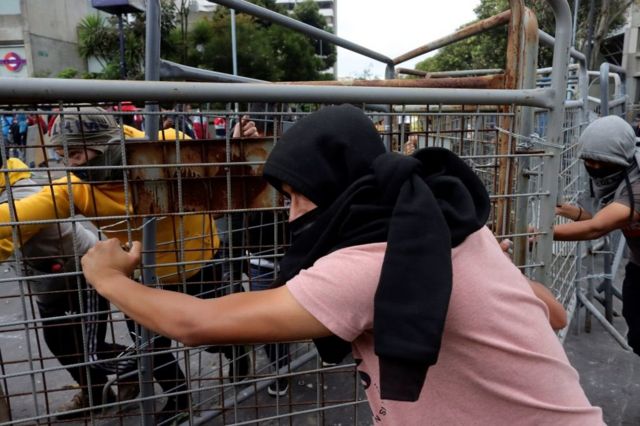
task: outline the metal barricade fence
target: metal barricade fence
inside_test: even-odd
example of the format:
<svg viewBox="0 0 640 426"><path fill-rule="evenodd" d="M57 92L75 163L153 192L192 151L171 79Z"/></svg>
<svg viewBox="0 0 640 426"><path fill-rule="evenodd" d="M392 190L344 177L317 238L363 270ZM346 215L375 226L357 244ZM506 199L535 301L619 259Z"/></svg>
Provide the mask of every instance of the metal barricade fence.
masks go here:
<svg viewBox="0 0 640 426"><path fill-rule="evenodd" d="M135 424L140 421L138 404L151 399L158 411L168 394L189 394L189 416L208 424L235 424L273 417L289 422L287 412L312 411L303 418L332 423L341 419L368 422L370 415L352 363L336 366L320 366L311 343L303 342L281 345L191 348L159 341L157 337L144 342L136 329L130 338L124 317L106 304L97 309L87 301L96 294L83 283L78 260L81 254L77 240L71 253L44 256L15 251L14 260L6 263L0 292L6 306L0 328L2 343L2 381L14 422L35 421L56 423L55 409L77 391L60 363L70 364L52 354L47 334L52 327L63 327L72 337L56 335L76 348L64 354L77 368L104 369L110 376L92 402L96 406L105 405L105 411L86 412L84 421ZM123 131L114 143L122 152L124 166L110 165L95 166L99 170L122 170L124 181L108 182L108 178L84 177L91 191L123 191L123 202L129 207L118 213L106 214L96 194L87 207L55 212L53 217L30 222L57 232L60 240L65 239L61 226L85 227L88 220L96 225L92 230L103 238L140 239L142 219L155 218L158 227L157 268L181 275L173 289L206 298L241 291L257 291L270 285L279 258L287 244L282 203L271 190L261 196L250 191L266 186L255 182L270 146L293 117L279 112L251 113L261 131L271 133L263 138L232 140L228 136L216 139L170 140L148 143L128 138ZM24 147L3 144L15 157L34 158L34 150L42 151L44 158L20 171L33 174L29 184L49 188L61 187L78 198L76 184L56 183L56 179L81 171L68 166L42 144ZM144 391L144 369L161 370L158 358L149 356L150 349L156 354L172 354L186 376L186 388ZM192 133L185 125L193 116L209 123L221 118L231 127L243 115L225 111L194 114L171 111L177 130ZM141 169L146 177L153 173L164 176L161 180L169 189L165 207L150 203L145 182L137 182ZM218 238L221 242L215 256L203 257L207 264L191 259L189 240ZM142 385L141 395L125 403L113 401L109 389L118 389L127 383ZM31 236L18 215L11 226L16 248ZM210 170L221 164L220 181L202 183L211 176L203 174L203 161ZM290 391L275 398L267 396L266 387L276 382ZM41 306L50 306L40 299L56 296L57 315L51 317ZM193 270L214 269L200 280L187 279ZM94 331L104 324L107 343L95 341ZM171 227L172 241L161 241L162 228ZM51 280L67 280L64 288L47 287ZM73 145L56 147L63 160ZM270 207L259 210L249 204L252 200ZM85 386L91 385L92 375L84 369ZM189 219L202 216L206 221L197 221L198 230ZM217 230L205 226L208 220L216 222ZM118 120L130 118L121 113L112 112ZM2 188L17 196L16 186ZM169 250L176 252L169 259L161 257ZM18 199L8 202L20 211ZM16 171L4 168L5 177ZM56 189L56 202L64 203ZM28 110L24 113L39 114L41 110ZM155 378L156 386L167 377ZM225 158L225 153L233 152L234 158ZM231 198L244 193L242 201ZM91 113L81 117L90 122ZM167 279L159 273L158 283ZM135 160L136 166L125 166ZM97 148L89 144L84 149ZM10 348L5 342L15 342Z"/></svg>
<svg viewBox="0 0 640 426"><path fill-rule="evenodd" d="M129 138L123 130L115 143L122 152L124 166L104 165L96 168L123 170L124 200L130 207L120 214L104 215L99 206L86 206L71 216L21 222L17 216L12 230L19 245L26 224L83 226L90 220L104 239L123 232L129 239L139 239L143 219L155 218L158 229L169 226L177 244L159 243L155 254L160 257L169 248L177 253L173 259L157 261L157 267L174 266L184 278L203 265L188 258L188 240L204 236L188 227L187 219L202 214L216 223L221 244L216 256L209 260L219 273L204 283L189 281L178 286L181 290L204 298L239 291L256 291L266 286L287 244L282 202L274 191L255 181L266 156L283 131L303 114L280 106L268 112L244 111L209 111L201 104L198 113L167 111L162 115L174 117L174 130L191 134L188 122L212 123L221 119L227 123L225 137L188 140L171 139L152 143ZM106 324L107 348L75 354L79 365L100 368L118 362L126 365L116 375L110 366L108 386L117 391L123 382L145 383L144 368L153 369L149 348L158 353L173 353L185 374L188 391L179 389L162 393L157 387L128 402L111 403L107 391L101 392L106 411L86 413L90 422L135 424L140 421L141 402L151 399L158 410L169 393L189 393L191 401L189 414L194 423L213 422L239 424L274 418L290 422L289 413L297 412L295 422L305 417L317 423L367 423L370 417L353 363L325 367L318 362L311 342L291 343L288 362L273 363L267 351L283 350L281 345L235 347L230 353L218 348L187 348L173 343L170 347L130 338L123 316L107 305L98 321ZM541 187L539 177L549 172L548 152L533 145L515 132L515 113L488 106L428 106L411 109L398 105L393 113L367 112L374 122L391 118L394 126L381 132L392 140L394 149L401 151L411 135L417 136L419 146L444 146L459 155L477 172L489 190L493 207L489 226L495 229L499 222L498 203L510 205L503 222L507 225L497 238L526 238L526 256L521 268L530 274L543 263L529 248L536 236L540 210L553 207ZM4 274L2 296L17 316L0 326L0 337L21 342L19 347L3 351L3 381L15 421L38 420L55 422L55 409L78 389L68 389L70 381L59 361L50 352L43 336L50 324L37 316L38 282L51 278L50 271L34 273L28 266L37 260L17 252L12 265L15 276ZM58 179L76 171L53 154L52 146L36 144L14 153L31 159L30 149L42 152L43 160L29 167L37 184L48 188ZM564 303L570 305L574 279L572 246L554 243L554 280L551 287ZM62 321L80 320L79 348L87 348L95 315L84 303L74 313L64 312ZM93 292L80 281L80 267L73 263L83 254L75 250L66 260L73 265L67 275L72 285L62 293L67 297L84 299ZM263 137L234 139L229 136L234 123L247 114L257 123ZM515 233L516 201L526 199L526 223L532 227L522 235ZM266 395L265 388L277 378L286 378L290 386L288 394L274 399ZM564 152L566 186L575 185L567 171L575 166L575 139ZM506 134L514 154L497 155L497 139ZM571 119L577 112L567 112L566 132L578 132ZM118 121L128 121L125 113L111 112ZM68 155L69 146L59 146L59 158ZM92 186L113 185L104 181L87 181ZM201 284L195 292L187 287ZM73 184L64 190L74 192ZM544 143L542 137L533 143Z"/></svg>
<svg viewBox="0 0 640 426"><path fill-rule="evenodd" d="M272 205L273 199L263 200L247 192L244 200L232 200L230 195L242 193L228 189L237 183L246 185L257 172L269 149L284 128L300 114L278 111L266 113L247 111L267 136L256 140L222 138L190 141L140 142L121 136L127 166L122 166L126 198L133 211L100 219L98 205L93 213L82 211L85 217L55 218L38 222L52 227L64 223L82 227L86 220L95 221L99 233L107 238L120 229L134 238L139 230L141 216L155 216L159 227L172 223L180 240L193 231L185 228L185 218L198 210L218 219L218 236L224 241L217 257L210 260L224 271L199 296L205 297L212 292L219 294L259 288L260 274L270 275L286 243L281 209L257 209L249 201ZM188 376L193 418L211 416L225 423L240 423L245 420L277 416L309 407L331 409L325 416L338 419L368 419L367 411L353 365L326 368L319 366L309 343L292 344L291 362L283 365L282 377L289 377L291 385L288 396L271 401L264 394L264 386L274 379L273 366L258 346L247 350L238 349L228 359L220 353L209 354L205 348L189 349L176 345L155 350L174 353ZM37 283L51 278L51 274L26 269L35 261L52 259L31 259L17 252L13 267L16 277L4 277L3 297L22 317L0 325L0 335L20 341L23 349L3 350L3 378L14 419L51 419L56 407L74 392L65 390L65 371L48 350L42 336L49 325L36 317ZM501 200L513 201L522 195L530 200L532 221L544 195L535 183L524 189L512 185L509 193L497 193L501 158L508 160L516 169L518 160L526 157L536 170L544 167L544 151L501 156L496 154L496 141L501 132L513 135L513 128L503 130L501 121L514 116L485 106L464 112L438 107L410 114L416 121L425 123L419 133L405 127L407 112L387 113L399 125L389 134L399 151L412 133L418 135L419 146L441 146L451 149L467 161L488 186L494 206ZM122 316L108 309L101 320L108 325L107 341L125 346L91 354L70 354L89 359L81 364L97 368L114 360L145 359L147 342L131 342ZM47 188L59 177L74 171L52 155L51 149L36 144L16 154L33 159L32 149L43 152L43 160L29 167L37 184ZM155 169L171 187L168 197L171 206L154 212L154 204L145 204L146 188L135 180L140 169L148 176ZM204 175L202 163L212 168L211 151L228 148L238 143L240 157L220 160L228 169L245 168L244 172L222 172L223 184L214 187L199 186ZM78 279L80 272L77 264L67 273L72 285L64 297L83 298L90 292ZM217 118L225 119L229 128L244 112L217 111L192 114L202 122L212 122ZM236 384L228 371L233 365L237 370L244 360L249 361L251 373L247 380ZM117 421L137 421L136 404L128 403L131 410L117 413L107 410L105 417ZM87 342L92 314L83 303L75 317L82 320L82 339ZM181 243L174 248L182 253L174 264L186 274L194 267L194 261L180 260L188 249ZM138 381L140 370L128 370L115 382ZM186 123L190 114L172 111L177 129L187 132L178 123ZM72 263L83 254L75 251L68 261ZM530 259L524 268L535 268L536 259ZM496 227L497 219L494 207L490 225ZM16 226L14 231L19 243L22 229ZM195 191L201 198L194 199L194 186L208 192ZM352 382L344 396L344 381ZM72 321L74 317L65 312L64 321ZM124 113L113 112L115 117L124 119ZM337 411L334 406L352 405ZM321 416L323 411L317 411L309 416ZM103 418L102 414L92 413L93 418ZM512 232L498 237L515 237ZM293 364L300 370L288 370ZM371 113L375 120L381 113ZM276 197L270 191L266 197Z"/></svg>
<svg viewBox="0 0 640 426"><path fill-rule="evenodd" d="M522 76L513 63L502 75L463 80L475 88L462 91L431 81L423 88L376 87L372 88L248 83L236 84L32 80L19 88L0 79L0 99L7 103L33 106L22 111L47 116L59 114L52 109L90 103L107 108L120 124L119 134L105 146L122 157L121 163L95 164L89 169L69 167L42 143L26 148L11 146L2 138L4 188L8 205L3 236L17 249L10 263L15 274L0 278L0 296L9 308L0 321L0 339L18 344L2 347L0 379L11 409L11 424L28 422L57 423L54 410L78 389L68 389L67 368L77 368L82 387L100 390L89 393L92 405L106 410L84 410L81 422L92 424L153 424L153 416L171 397L188 399L188 416L177 419L190 424L249 424L260 422L335 424L369 424L371 417L353 362L330 367L320 363L310 342L291 343L284 363L276 359L287 350L279 345L188 348L138 329L110 305L94 300L95 292L84 285L80 268L81 231L119 237L122 243L143 239L145 250L140 280L147 285L160 285L206 298L240 291L259 291L274 273L287 243L283 200L259 178L264 160L284 129L300 116L324 104L348 102L358 104L378 123L389 147L400 152L411 134L417 136L419 146L444 146L462 157L482 179L490 193L492 208L489 224L498 239L514 239L514 261L528 276L544 281L570 310L574 302L577 253L576 244L552 242L551 228L558 199L574 200L581 189L575 139L585 124L586 95L581 85L579 100L565 101L570 16L566 1L549 0L557 19L552 78L535 89L535 36L538 29L520 0L509 1L516 13L507 58L521 60ZM43 187L47 215L39 215L35 206L20 207L7 158L10 154L23 155L35 182L29 185ZM123 112L117 102L124 101L192 105L193 113L180 108L140 112L150 129L171 117L173 124L151 141L123 123L136 121L133 112ZM26 254L23 242L46 225L63 240L63 228L71 226L71 250L63 257ZM246 114L258 122L263 134L261 138L231 138L232 126ZM211 102L268 102L277 105L267 110L242 106L245 111L209 107ZM61 339L72 339L66 354L53 356L50 351L57 341L46 336L62 327ZM187 140L178 131L185 131L188 116L208 138ZM53 296L65 309L52 315L42 307L42 296ZM258 14L264 13L243 1L227 0L218 2ZM505 12L482 23L488 27L507 23L512 16ZM288 383L289 392L271 399L263 390L271 383L277 392ZM126 401L112 391L123 388L138 397ZM52 290L41 284L62 277L64 286ZM69 143L56 146L59 157L69 159ZM482 25L477 26L453 37L458 40L481 31ZM451 42L444 39L417 50L428 51ZM390 67L409 58L405 56L394 59L381 57ZM216 120L225 127L224 136L216 138ZM100 343L92 340L97 332L107 335ZM72 180L72 173L83 176L83 181ZM39 142L47 138L38 130ZM109 374L96 375L100 367Z"/></svg>
<svg viewBox="0 0 640 426"><path fill-rule="evenodd" d="M615 231L595 241L589 241L578 245L582 267L577 280L577 288L578 302L585 307L585 320L584 327L587 332L591 330L591 319L593 315L619 344L626 350L630 350L625 337L613 326L614 314L614 298L622 299L622 292L615 285L626 250L625 240L621 231ZM624 84L625 70L617 65L606 63L601 64L599 71L589 71L588 75L593 78L590 84L598 83L599 89L599 98L589 96L589 105L593 105L593 112L602 115L616 115L626 119L628 114L627 107L628 98ZM591 191L585 179L579 200L585 207L593 213L599 208L590 196ZM577 325L576 330L580 330L580 317L576 316ZM602 305L604 314L595 306L596 302Z"/></svg>

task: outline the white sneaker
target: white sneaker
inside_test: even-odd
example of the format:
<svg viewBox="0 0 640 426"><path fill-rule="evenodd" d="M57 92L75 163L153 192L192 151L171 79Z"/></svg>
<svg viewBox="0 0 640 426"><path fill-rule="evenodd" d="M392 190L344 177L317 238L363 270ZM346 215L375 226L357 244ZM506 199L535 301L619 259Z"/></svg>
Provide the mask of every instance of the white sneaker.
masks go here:
<svg viewBox="0 0 640 426"><path fill-rule="evenodd" d="M268 385L267 391L269 395L274 397L278 396L279 397L287 395L289 387L289 380L286 378L280 378Z"/></svg>

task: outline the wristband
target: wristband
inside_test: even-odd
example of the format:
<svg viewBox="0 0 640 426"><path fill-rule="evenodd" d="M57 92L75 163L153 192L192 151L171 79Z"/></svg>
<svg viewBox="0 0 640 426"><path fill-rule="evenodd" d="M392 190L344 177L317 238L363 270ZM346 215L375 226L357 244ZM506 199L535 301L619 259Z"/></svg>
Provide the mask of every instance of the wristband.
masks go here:
<svg viewBox="0 0 640 426"><path fill-rule="evenodd" d="M580 206L578 206L579 208L579 213L577 217L574 221L578 221L580 220L582 216L583 210Z"/></svg>

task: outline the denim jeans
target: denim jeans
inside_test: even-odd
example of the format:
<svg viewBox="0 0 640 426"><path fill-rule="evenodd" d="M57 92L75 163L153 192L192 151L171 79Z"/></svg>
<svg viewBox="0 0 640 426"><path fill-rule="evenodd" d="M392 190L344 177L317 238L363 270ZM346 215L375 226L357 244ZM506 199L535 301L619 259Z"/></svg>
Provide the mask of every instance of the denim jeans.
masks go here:
<svg viewBox="0 0 640 426"><path fill-rule="evenodd" d="M251 263L249 268L250 274L250 287L251 291L259 291L269 289L274 277L273 267L269 264L268 266L258 265ZM289 363L289 343L278 343L276 344L265 344L265 350L270 361L273 366L279 369L285 366Z"/></svg>

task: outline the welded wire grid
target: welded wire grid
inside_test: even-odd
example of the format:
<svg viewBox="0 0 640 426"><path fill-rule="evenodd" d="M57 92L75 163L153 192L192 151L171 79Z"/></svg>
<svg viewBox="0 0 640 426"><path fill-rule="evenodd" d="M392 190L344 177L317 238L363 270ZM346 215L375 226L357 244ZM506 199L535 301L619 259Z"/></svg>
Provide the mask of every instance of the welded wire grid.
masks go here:
<svg viewBox="0 0 640 426"><path fill-rule="evenodd" d="M400 119L399 123L410 121L410 133L418 134L419 146L438 146L450 149L467 161L482 180L490 194L493 208L488 224L498 239L509 238L517 242L513 255L517 265L529 276L534 277L536 269L542 266L542 259L536 258L533 247L538 241L541 215L561 202L576 203L585 196L586 181L578 156L578 137L587 124L583 109L579 106L566 109L563 130L563 144L561 148L561 170L550 170L547 137L548 111L538 110L533 115L532 134L520 134L514 113L485 106L459 113L460 107L437 107L426 108L435 112L414 113L410 120ZM549 287L571 316L575 307L575 299L577 268L577 242L554 241ZM542 185L542 176L546 173L558 175L559 200L550 200ZM507 144L501 153L498 142L502 136ZM407 140L402 134L406 127L401 126L398 132L400 140ZM557 216L557 224L568 220Z"/></svg>
<svg viewBox="0 0 640 426"><path fill-rule="evenodd" d="M545 193L540 187L538 178L546 156L544 139L520 134L517 125L516 114L510 109L491 106L467 106L427 106L423 112L403 112L397 117L398 129L392 136L392 141L404 141L397 148L402 151L410 135L417 137L419 147L441 147L449 149L464 159L480 178L489 192L492 207L488 225L499 240L506 239L514 240L524 256L514 257L519 267L529 274L540 265L540 259L534 259L530 249L537 234L535 227L542 207L548 208Z"/></svg>
<svg viewBox="0 0 640 426"><path fill-rule="evenodd" d="M0 294L5 303L0 328L2 367L0 379L12 418L7 424L34 422L58 424L56 410L79 390L46 344L43 334L49 328L76 322L78 353L69 353L77 366L94 368L113 367L104 391L91 393L93 407L105 406L104 410L85 410L79 418L66 421L71 424L140 424L144 401L151 400L156 412L162 408L168 395L189 394L188 416L177 420L206 424L242 424L273 418L284 424L305 421L318 424L342 422L367 425L371 417L352 361L336 366L321 365L310 341L287 344L287 354L282 345L187 348L174 342L168 346L156 337L149 341L131 337L123 316L112 306L97 307L86 301L96 294L81 281L79 242L74 240L73 249L64 256L33 257L18 250L4 265ZM144 221L154 217L158 237L156 252L159 284L176 281L170 288L207 298L240 291L257 291L270 285L287 242L283 201L274 191L266 195L261 210L233 197L255 197L252 187L266 154L247 141L232 141L228 131L244 114L225 109L205 113L166 111L158 115L163 122L170 116L174 127L195 137L210 137L190 144L176 139L156 143L155 148L127 140L127 147L136 148L151 162L132 164L127 157L124 131L111 144L123 150L123 166L104 165L93 168L100 171L118 169L124 172L119 182L108 182L103 175L83 178L91 186L85 194L94 194L99 188L123 192L122 199L127 208L120 213L101 208L95 198L78 210L72 202L52 217L21 221L17 213L20 203L10 198L12 242L18 247L27 240L29 224L58 228L58 240L63 241L64 226L80 227L95 223L91 231L105 238L117 236L124 243L141 238ZM50 147L47 133L32 125L29 143L26 148L3 139L3 155L21 158L33 174L34 183L50 192L77 193L85 185L53 181L83 170L66 166L70 145ZM161 377L152 381L153 392L145 392L143 368L162 369L149 353L174 355L186 377L186 388L160 389ZM293 120L289 112L273 111L251 114L263 136L258 145L267 148ZM142 197L145 188L136 180L142 169L144 176L158 176L159 187L170 188L165 212ZM40 297L58 296L62 312L44 320L36 305ZM126 383L141 385L142 392L129 401L114 401L107 387L116 392ZM114 110L114 105L103 105L121 122L136 124L138 113ZM99 324L106 326L106 345L91 347L91 336ZM203 184L203 161L208 169L220 168L221 174L211 177L212 185ZM268 384L279 390L289 385L288 393L274 397L267 395ZM68 280L62 290L47 284L51 278ZM191 275L206 265L213 271L199 279ZM219 250L207 249L206 241L221 240ZM46 265L48 270L33 270L32 264ZM85 386L92 381L84 368ZM10 170L5 167L2 172L8 182ZM14 185L5 188L9 194L16 193ZM202 240L203 247L189 243ZM64 271L56 270L58 264L64 265ZM97 148L89 142L83 148ZM208 123L198 129L198 121ZM43 111L24 110L29 114ZM210 226L215 221L218 231Z"/></svg>
<svg viewBox="0 0 640 426"><path fill-rule="evenodd" d="M567 108L565 115L565 120L563 128L563 142L561 168L559 176L560 194L561 194L559 202L577 204L584 195L586 181L578 155L578 138L587 123L584 122L583 111L578 108ZM575 302L575 281L578 271L578 261L577 242L571 241L554 241L553 248L552 272L551 276L553 281L549 285L557 297L565 306L573 308L572 304ZM557 224L568 220L557 216ZM572 310L567 313L572 314Z"/></svg>
<svg viewBox="0 0 640 426"><path fill-rule="evenodd" d="M94 406L106 403L104 410L87 410L69 424L140 424L145 402L151 400L155 410L160 410L168 395L188 394L190 415L179 420L195 424L246 424L272 421L282 424L370 424L371 415L353 363L348 361L334 367L321 364L310 341L291 343L288 358L281 345L238 346L226 348L187 348L174 342L168 347L155 338L150 342L131 337L122 314L108 304L98 310L98 319L85 300L95 292L83 285L78 261L81 256L77 243L63 263L70 266L63 272L35 272L27 267L34 260L19 251L5 263L0 282L0 296L5 304L0 322L2 349L0 378L13 419L8 424L27 422L56 423L55 410L79 390L43 340L43 330L57 320L66 323L76 320L80 329L80 365L93 368L121 363L130 365L109 376L108 386L116 393L125 382L142 385L142 392L129 401L111 401L106 390ZM19 247L28 224L86 226L95 223L94 231L104 238L117 236L125 242L141 238L144 221L154 217L157 232L171 235L167 241L158 241L155 254L167 276L158 275L159 282L166 281L173 270L178 277L171 288L208 298L240 291L257 291L268 286L277 271L277 264L288 244L284 200L274 191L269 191L256 182L267 154L280 135L298 119L321 105L274 105L254 104L237 113L226 106L194 105L189 109L175 106L152 116L172 128L192 135L195 141L173 139L157 142L138 142L125 138L124 130L113 143L122 151L125 165L97 167L123 170L121 188L126 209L119 214L103 211L95 204L76 212L71 202L66 213L48 220L25 222L16 217L13 200L8 200L13 215L11 240ZM489 224L498 238L516 239L523 253L519 266L528 274L541 264L531 252L541 211L555 208L540 186L540 175L546 171L545 130L546 112L536 113L534 127L538 136L520 134L514 109L491 106L451 106L430 105L418 107L397 106L385 111L365 108L391 150L403 151L410 136L415 136L419 147L442 146L461 156L480 177L491 195L492 209ZM72 170L63 160L70 146L63 145L56 150L46 144L49 135L33 125L26 149L3 139L4 155L23 157L37 184L50 189L55 178L69 176ZM582 125L578 111L567 111L561 180L565 200L573 199L579 191L575 142ZM571 243L554 243L553 290L567 306L570 302L575 276L575 260ZM150 353L173 354L186 376L187 387L167 391L143 374L143 368L156 368ZM39 296L51 293L39 283L65 275L71 284L58 294L77 309L43 321L35 304ZM232 127L246 115L256 122L262 137L231 139ZM103 105L120 123L140 127L144 119L139 111L123 111L121 105ZM97 349L86 346L98 323L106 326L107 345ZM221 241L218 251L198 248L189 242L217 239ZM273 398L265 392L268 385L290 386L287 394ZM213 265L211 275L185 280L205 265ZM24 110L47 118L56 111ZM65 182L58 184L71 194L75 186ZM165 204L150 202L149 193ZM114 183L92 181L95 187ZM6 179L9 169L1 169ZM193 253L202 255L193 261Z"/></svg>

